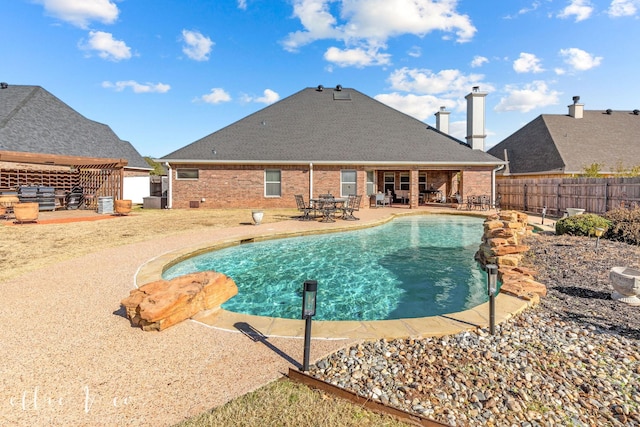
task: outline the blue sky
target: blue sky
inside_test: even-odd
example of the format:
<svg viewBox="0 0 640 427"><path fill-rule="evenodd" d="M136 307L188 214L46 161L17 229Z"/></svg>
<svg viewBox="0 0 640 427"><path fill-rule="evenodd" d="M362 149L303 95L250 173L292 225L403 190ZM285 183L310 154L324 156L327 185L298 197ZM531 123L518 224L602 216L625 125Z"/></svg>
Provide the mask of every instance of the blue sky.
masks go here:
<svg viewBox="0 0 640 427"><path fill-rule="evenodd" d="M463 140L466 135L466 96L474 85L486 92L486 148L492 147L540 114L565 114L573 96L578 95L586 109L632 110L640 107L638 75L640 68L640 0L282 0L5 0L0 18L0 37L3 41L0 59L0 82L41 86L88 118L109 125L121 139L130 141L142 155L161 157L302 89L319 85L352 87L435 127L435 113L444 105L451 114L450 134Z"/></svg>

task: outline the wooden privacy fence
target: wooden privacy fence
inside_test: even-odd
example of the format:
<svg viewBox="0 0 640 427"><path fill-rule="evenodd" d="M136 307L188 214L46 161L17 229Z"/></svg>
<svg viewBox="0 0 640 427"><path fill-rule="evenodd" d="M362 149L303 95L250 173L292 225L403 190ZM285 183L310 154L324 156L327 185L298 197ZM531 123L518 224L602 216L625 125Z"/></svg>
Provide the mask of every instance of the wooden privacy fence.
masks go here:
<svg viewBox="0 0 640 427"><path fill-rule="evenodd" d="M501 178L496 181L496 191L501 197L501 209L511 209L539 213L546 207L546 214L559 217L564 215L568 208L575 208L584 209L587 213L603 214L610 210L622 207L630 208L640 205L640 177L631 178L554 178L532 179L517 179Z"/></svg>

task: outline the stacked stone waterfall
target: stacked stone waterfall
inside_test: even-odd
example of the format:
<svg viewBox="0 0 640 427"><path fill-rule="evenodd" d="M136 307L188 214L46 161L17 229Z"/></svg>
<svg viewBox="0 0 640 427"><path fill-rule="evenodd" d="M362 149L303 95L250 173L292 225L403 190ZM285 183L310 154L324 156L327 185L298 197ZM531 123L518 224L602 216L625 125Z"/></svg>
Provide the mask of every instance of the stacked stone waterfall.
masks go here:
<svg viewBox="0 0 640 427"><path fill-rule="evenodd" d="M498 265L498 280L503 282L499 292L511 295L537 303L540 297L546 296L546 286L534 280L536 274L535 270L520 265L523 253L529 250L528 246L521 243L524 238L532 234L532 227L528 225L528 215L515 211L504 211L487 217L484 223L484 231L480 247L476 254L476 258L482 265L493 264Z"/></svg>

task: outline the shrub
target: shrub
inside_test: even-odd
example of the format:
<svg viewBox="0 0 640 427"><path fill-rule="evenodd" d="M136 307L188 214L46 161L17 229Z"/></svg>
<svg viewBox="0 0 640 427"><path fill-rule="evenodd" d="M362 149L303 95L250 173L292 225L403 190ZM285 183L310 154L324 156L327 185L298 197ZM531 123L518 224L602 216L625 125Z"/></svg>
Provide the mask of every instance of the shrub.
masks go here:
<svg viewBox="0 0 640 427"><path fill-rule="evenodd" d="M606 238L612 239L634 244L640 244L640 208L636 208L631 209L621 208L609 211L603 216L612 223L606 234Z"/></svg>
<svg viewBox="0 0 640 427"><path fill-rule="evenodd" d="M562 234L566 234L578 236L588 236L593 234L595 228L602 228L607 229L611 226L611 222L605 218L595 214L580 214L561 219L556 222L556 234L560 235Z"/></svg>

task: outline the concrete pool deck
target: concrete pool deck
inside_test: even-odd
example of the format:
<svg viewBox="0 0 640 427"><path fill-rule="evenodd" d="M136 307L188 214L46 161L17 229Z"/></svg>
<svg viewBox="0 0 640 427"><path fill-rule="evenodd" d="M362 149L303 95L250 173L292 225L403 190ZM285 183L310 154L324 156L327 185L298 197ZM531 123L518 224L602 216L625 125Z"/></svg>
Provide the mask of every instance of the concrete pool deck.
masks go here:
<svg viewBox="0 0 640 427"><path fill-rule="evenodd" d="M493 211L465 211L444 207L429 207L411 210L400 208L382 208L361 210L358 214L360 221L348 221L338 220L333 223L324 223L317 221L290 221L247 227L228 229L206 244L164 253L141 266L135 278L135 283L138 287L150 282L161 279L162 272L177 262L208 251L236 245L247 242L314 234L343 231L380 225L400 216L420 214L452 214L485 217ZM487 302L469 310L437 316L391 320L367 321L314 321L312 325L312 338L317 339L389 339L413 336L441 336L455 334L466 330L489 327L489 303ZM287 319L239 314L219 308L200 313L191 319L211 328L237 332L243 327L249 327L258 334L268 337L304 337L304 322L297 319ZM496 298L495 323L500 323L523 311L532 304L528 301L504 294L499 294Z"/></svg>

